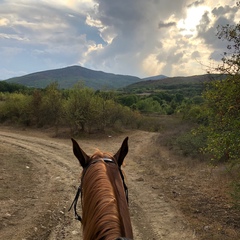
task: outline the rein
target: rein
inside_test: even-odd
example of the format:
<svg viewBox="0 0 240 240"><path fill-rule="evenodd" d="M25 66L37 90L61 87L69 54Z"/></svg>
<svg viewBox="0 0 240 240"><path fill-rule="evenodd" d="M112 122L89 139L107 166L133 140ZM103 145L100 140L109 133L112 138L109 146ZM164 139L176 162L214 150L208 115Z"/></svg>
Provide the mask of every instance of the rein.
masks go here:
<svg viewBox="0 0 240 240"><path fill-rule="evenodd" d="M74 206L75 219L81 222L82 222L82 218L77 212L77 205L80 194L81 194L82 197L82 184L81 184L83 180L85 174L90 165L97 163L98 162L104 161L106 163L110 163L117 164L112 159L108 158L102 158L100 159L99 159L92 161L84 168L83 173L81 180L81 182L77 190L77 192L75 197L68 211L70 211ZM120 167L118 167L120 175L121 176L124 188L127 202L128 204L128 189L126 183L125 185L124 177L123 173ZM121 239L125 239L123 238L118 238Z"/></svg>

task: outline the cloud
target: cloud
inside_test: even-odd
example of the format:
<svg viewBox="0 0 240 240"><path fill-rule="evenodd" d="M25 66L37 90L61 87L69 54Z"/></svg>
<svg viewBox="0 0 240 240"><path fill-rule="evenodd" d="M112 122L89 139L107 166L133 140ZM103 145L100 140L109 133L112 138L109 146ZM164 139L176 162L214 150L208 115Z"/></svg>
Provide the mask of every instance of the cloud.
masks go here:
<svg viewBox="0 0 240 240"><path fill-rule="evenodd" d="M204 4L205 0L201 0L193 2L186 6L189 8L193 7L197 7Z"/></svg>
<svg viewBox="0 0 240 240"><path fill-rule="evenodd" d="M194 51L193 53L192 51L191 57L192 59L196 59L200 57L200 55L199 51Z"/></svg>
<svg viewBox="0 0 240 240"><path fill-rule="evenodd" d="M166 34L158 30L165 28L170 29L176 25L175 20L175 16L180 16L182 13L182 7L186 1L180 0L173 4L166 0L158 1L153 0L147 1L142 0L134 1L125 0L121 1L99 0L100 1L95 1L97 5L94 14L91 14L92 18L101 23L101 36L105 39L111 39L111 44L108 44L102 48L92 52L88 57L86 62L88 66L101 69L103 68L109 71L115 66L115 69L123 71L128 74L142 75L150 74L141 67L146 58L147 58L159 48L159 44L162 46L161 37Z"/></svg>
<svg viewBox="0 0 240 240"><path fill-rule="evenodd" d="M222 6L215 8L210 12L204 14L200 23L198 26L198 38L202 39L207 48L211 49L211 52L209 54L209 59L214 59L212 60L220 61L222 57L224 51L226 51L228 43L227 41L223 41L224 39L220 40L218 39L217 34L220 29L219 27L224 26L228 24L232 25L236 24L234 19L237 12L235 6L231 7L228 5L223 6L225 7Z"/></svg>
<svg viewBox="0 0 240 240"><path fill-rule="evenodd" d="M169 22L165 23L161 21L160 23L159 21L158 27L161 28L166 28L174 26L176 26L176 22Z"/></svg>
<svg viewBox="0 0 240 240"><path fill-rule="evenodd" d="M169 76L180 75L189 75L203 72L202 66L197 67L198 57L205 61L210 58L217 59L226 46L225 42L219 40L216 35L218 25L223 25L227 23L233 24L239 21L240 15L236 6L235 0L229 0L227 5L225 0L216 1L210 0L180 0L176 1L162 0L123 0L119 1L107 0L78 0L74 1L58 0L14 0L10 1L0 1L0 50L1 54L0 65L5 69L10 69L9 73L16 69L16 72L31 72L77 64L93 69L117 73L134 75L142 77L153 75L164 74Z"/></svg>
<svg viewBox="0 0 240 240"><path fill-rule="evenodd" d="M2 47L0 47L2 59L0 61L3 66L6 59L11 59L11 64L27 70L28 65L27 62L29 61L32 68L31 72L38 70L42 70L47 69L66 66L66 65L77 64L91 45L96 41L100 43L105 43L99 35L98 31L85 23L86 17L80 12L71 9L67 9L62 6L55 7L51 4L47 4L38 0L33 4L27 1L18 1L15 3L5 3L4 6L0 8L0 15L9 21L3 20L2 19L0 27L0 42ZM24 62L23 60L19 63L23 50L19 51L15 51L15 57L13 58L9 51L3 51L3 46L14 49L24 49ZM24 67L23 63L27 64Z"/></svg>
<svg viewBox="0 0 240 240"><path fill-rule="evenodd" d="M228 5L224 5L226 6L222 6L216 7L212 10L212 14L217 17L225 15L231 15L231 17L232 19L237 12L238 10L238 7L237 6L231 7Z"/></svg>
<svg viewBox="0 0 240 240"><path fill-rule="evenodd" d="M8 76L15 77L16 77L28 74L28 72L22 71L15 71L17 70L12 71L5 68L0 67L1 77L0 76L0 81L3 80L7 79L10 77Z"/></svg>
<svg viewBox="0 0 240 240"><path fill-rule="evenodd" d="M9 24L9 20L6 18L1 18L0 21L0 26L7 26Z"/></svg>

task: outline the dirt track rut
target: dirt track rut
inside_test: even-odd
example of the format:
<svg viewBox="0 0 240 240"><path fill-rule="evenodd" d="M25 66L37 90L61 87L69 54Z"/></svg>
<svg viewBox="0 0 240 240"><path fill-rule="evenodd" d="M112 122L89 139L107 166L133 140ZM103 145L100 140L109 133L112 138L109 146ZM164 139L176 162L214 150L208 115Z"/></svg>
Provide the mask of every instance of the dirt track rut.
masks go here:
<svg viewBox="0 0 240 240"><path fill-rule="evenodd" d="M31 182L26 184L27 189L27 194L19 198L11 195L6 199L0 199L0 202L4 208L1 212L1 219L3 222L0 229L0 239L18 239L22 240L33 239L67 239L72 240L81 239L81 228L79 223L73 219L73 213L67 211L75 194L75 191L79 183L80 168L77 161L73 156L71 144L70 140L51 138L43 134L22 132L0 131L0 144L10 152L15 152L15 156L25 156L28 165L24 166L24 171L28 170L31 171ZM129 153L126 159L126 166L124 170L126 174L129 191L131 217L134 231L134 236L136 240L149 239L166 239L171 240L192 239L196 239L194 232L189 226L182 215L170 200L165 197L158 185L160 171L160 167L152 157L152 152L156 146L155 143L156 134L137 131L129 134ZM106 137L102 140L96 139L82 139L78 141L82 148L89 154L93 153L95 148L115 153L118 150L125 135L116 137ZM10 179L11 171L11 167L4 164L4 176ZM5 183L6 179L0 179ZM14 184L13 187L18 188Z"/></svg>

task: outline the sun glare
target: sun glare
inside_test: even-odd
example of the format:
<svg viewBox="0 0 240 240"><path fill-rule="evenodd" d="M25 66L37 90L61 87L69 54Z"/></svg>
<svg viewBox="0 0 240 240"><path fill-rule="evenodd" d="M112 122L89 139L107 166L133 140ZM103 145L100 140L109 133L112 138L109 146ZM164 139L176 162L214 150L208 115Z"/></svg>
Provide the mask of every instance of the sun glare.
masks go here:
<svg viewBox="0 0 240 240"><path fill-rule="evenodd" d="M192 7L187 10L187 14L185 19L182 19L178 22L177 27L182 31L180 32L184 35L194 35L196 32L196 28L202 18L203 14L210 9L206 6L201 6L197 7Z"/></svg>

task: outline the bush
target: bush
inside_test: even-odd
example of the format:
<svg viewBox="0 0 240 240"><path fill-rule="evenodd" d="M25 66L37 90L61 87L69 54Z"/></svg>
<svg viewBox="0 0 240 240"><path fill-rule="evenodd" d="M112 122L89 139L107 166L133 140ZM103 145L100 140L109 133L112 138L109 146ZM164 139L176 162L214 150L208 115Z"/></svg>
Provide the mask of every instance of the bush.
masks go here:
<svg viewBox="0 0 240 240"><path fill-rule="evenodd" d="M199 132L197 133L193 131L188 132L184 133L183 134L176 138L176 144L179 149L183 154L184 156L188 156L201 159L200 156L204 157L203 156L202 153L202 149L207 146L206 145L207 133L205 132Z"/></svg>
<svg viewBox="0 0 240 240"><path fill-rule="evenodd" d="M0 118L1 122L8 121L12 123L21 123L25 125L29 125L31 121L31 110L30 105L32 98L31 96L26 95L19 93L14 93L8 95L5 101L4 100L0 106Z"/></svg>

